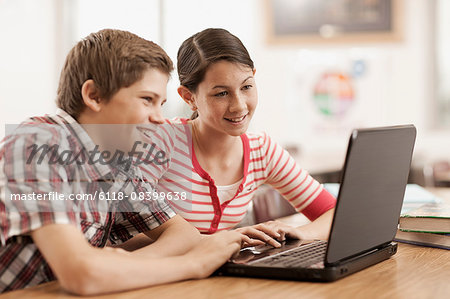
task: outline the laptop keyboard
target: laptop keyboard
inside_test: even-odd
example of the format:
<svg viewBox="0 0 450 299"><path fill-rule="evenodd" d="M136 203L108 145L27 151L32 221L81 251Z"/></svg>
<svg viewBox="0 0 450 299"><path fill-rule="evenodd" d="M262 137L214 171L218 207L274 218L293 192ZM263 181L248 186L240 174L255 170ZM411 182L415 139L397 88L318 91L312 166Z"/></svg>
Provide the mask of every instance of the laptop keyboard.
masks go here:
<svg viewBox="0 0 450 299"><path fill-rule="evenodd" d="M325 255L326 251L327 243L326 241L317 241L306 245L295 248L282 252L278 254L266 257L250 263L252 266L275 267L306 267L323 262Z"/></svg>

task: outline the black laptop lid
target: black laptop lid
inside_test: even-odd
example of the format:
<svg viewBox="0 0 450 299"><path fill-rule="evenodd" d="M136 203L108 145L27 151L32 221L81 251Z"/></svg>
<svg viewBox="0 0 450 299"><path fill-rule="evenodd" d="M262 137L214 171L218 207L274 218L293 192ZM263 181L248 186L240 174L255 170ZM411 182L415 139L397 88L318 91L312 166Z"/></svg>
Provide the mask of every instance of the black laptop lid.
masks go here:
<svg viewBox="0 0 450 299"><path fill-rule="evenodd" d="M385 243L392 241L397 229L397 225L408 177L416 134L416 130L413 125L364 129L354 130L350 138L346 159L342 176L338 199L329 240L326 257L326 263L332 264L365 251L375 248Z"/></svg>

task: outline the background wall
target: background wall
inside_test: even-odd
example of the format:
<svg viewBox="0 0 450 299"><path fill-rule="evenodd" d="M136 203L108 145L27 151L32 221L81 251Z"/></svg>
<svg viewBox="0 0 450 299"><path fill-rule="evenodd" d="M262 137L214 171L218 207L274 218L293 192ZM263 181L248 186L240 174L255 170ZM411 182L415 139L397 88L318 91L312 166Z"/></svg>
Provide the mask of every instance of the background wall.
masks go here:
<svg viewBox="0 0 450 299"><path fill-rule="evenodd" d="M421 0L405 0L401 14L403 21L403 37L401 41L390 43L314 45L310 44L280 45L268 44L266 40L266 22L264 1L174 0L93 1L81 0L0 0L0 117L3 137L4 124L21 122L27 116L55 112L54 102L60 69L67 51L81 38L94 31L104 28L116 28L129 30L162 45L174 60L179 46L184 39L207 27L222 27L237 35L247 47L256 65L256 79L259 96L259 105L250 129L266 131L283 145L296 146L303 155L318 158L322 156L342 158L351 128L357 127L412 123L419 129L415 156L427 160L450 157L450 134L433 128L433 16L433 1ZM355 93L355 101L344 117L326 117L319 113L312 96L312 90L321 73L330 70L350 73L356 61L362 61L365 67L363 74L352 80ZM176 93L178 82L175 71L168 88L167 116L190 115L188 110Z"/></svg>
<svg viewBox="0 0 450 299"><path fill-rule="evenodd" d="M0 113L1 127L0 136L4 135L4 124L21 122L26 116L37 115L54 111L54 100L57 83L56 54L55 27L55 2L50 0L40 1L4 1L0 0L0 38L1 42L0 51Z"/></svg>

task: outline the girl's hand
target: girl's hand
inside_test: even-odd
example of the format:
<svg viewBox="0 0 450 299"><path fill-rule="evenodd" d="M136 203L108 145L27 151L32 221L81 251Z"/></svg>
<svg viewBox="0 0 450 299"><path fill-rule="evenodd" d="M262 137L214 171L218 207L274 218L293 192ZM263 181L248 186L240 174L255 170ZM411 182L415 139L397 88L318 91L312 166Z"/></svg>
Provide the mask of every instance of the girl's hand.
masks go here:
<svg viewBox="0 0 450 299"><path fill-rule="evenodd" d="M279 221L270 221L262 223L256 225L244 227L235 230L249 237L250 241L245 242L244 246L255 246L259 245L268 244L278 248L282 246L278 241L284 241L286 237L297 239L307 239L307 235L299 228L294 227L283 223Z"/></svg>
<svg viewBox="0 0 450 299"><path fill-rule="evenodd" d="M254 246L258 245L269 244L275 247L279 247L282 245L277 241L283 241L286 237L304 240L327 240L329 235L334 213L334 208L324 213L314 221L302 226L296 227L291 226L278 221L270 221L255 225L237 229L235 230L251 238L250 242L246 242L244 246Z"/></svg>

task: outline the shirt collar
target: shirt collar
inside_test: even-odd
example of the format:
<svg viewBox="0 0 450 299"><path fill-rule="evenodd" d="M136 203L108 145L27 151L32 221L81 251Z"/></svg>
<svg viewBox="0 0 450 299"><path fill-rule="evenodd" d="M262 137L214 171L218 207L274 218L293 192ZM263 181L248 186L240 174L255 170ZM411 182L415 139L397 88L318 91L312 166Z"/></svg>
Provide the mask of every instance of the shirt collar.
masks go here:
<svg viewBox="0 0 450 299"><path fill-rule="evenodd" d="M58 108L56 112L57 118L56 120L58 124L63 125L64 129L84 147L87 152L91 152L95 150L96 146L91 138L81 125L81 124L65 111L62 109ZM95 167L101 176L105 176L111 173L110 167L101 163L95 163ZM101 154L98 152L95 158L98 158L97 155Z"/></svg>

